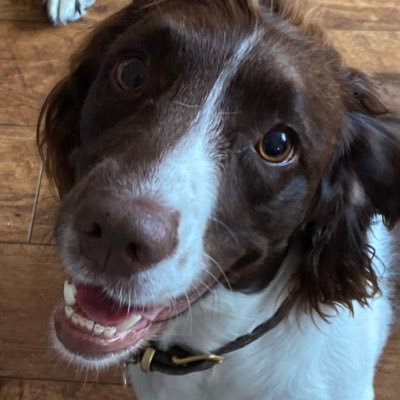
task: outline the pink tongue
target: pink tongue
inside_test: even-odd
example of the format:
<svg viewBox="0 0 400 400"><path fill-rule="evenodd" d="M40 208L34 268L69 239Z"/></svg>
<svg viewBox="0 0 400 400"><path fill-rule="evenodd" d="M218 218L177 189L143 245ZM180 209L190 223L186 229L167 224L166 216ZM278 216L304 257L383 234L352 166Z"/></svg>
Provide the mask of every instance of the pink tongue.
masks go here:
<svg viewBox="0 0 400 400"><path fill-rule="evenodd" d="M146 309L145 311L140 311L133 308L121 305L106 296L101 288L82 285L78 285L76 299L79 307L88 318L97 322L103 325L116 325L126 320L128 316L137 313L148 320L153 321L161 311L162 307Z"/></svg>

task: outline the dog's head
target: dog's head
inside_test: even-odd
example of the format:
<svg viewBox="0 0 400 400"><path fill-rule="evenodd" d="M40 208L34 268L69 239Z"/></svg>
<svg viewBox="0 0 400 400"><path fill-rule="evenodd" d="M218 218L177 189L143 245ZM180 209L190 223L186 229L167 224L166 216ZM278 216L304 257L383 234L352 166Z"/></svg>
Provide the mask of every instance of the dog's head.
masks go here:
<svg viewBox="0 0 400 400"><path fill-rule="evenodd" d="M161 332L165 324L210 290L217 279L237 290L249 292L264 289L273 278L291 246L298 248L296 271L289 285L305 308L321 311L321 305L351 305L354 300L363 303L378 290L377 279L371 265L371 255L365 236L374 214L379 213L392 225L400 215L400 171L399 120L383 115L388 112L376 95L372 81L362 73L343 66L340 56L325 40L320 30L303 16L302 2L255 0L204 0L200 1L162 0L155 2L137 1L98 27L85 47L73 59L71 73L52 91L44 107L39 138L48 172L58 187L62 200L56 226L56 243L72 284L65 284L65 298L55 315L56 335L68 351L87 359L111 359L111 355L132 351Z"/></svg>

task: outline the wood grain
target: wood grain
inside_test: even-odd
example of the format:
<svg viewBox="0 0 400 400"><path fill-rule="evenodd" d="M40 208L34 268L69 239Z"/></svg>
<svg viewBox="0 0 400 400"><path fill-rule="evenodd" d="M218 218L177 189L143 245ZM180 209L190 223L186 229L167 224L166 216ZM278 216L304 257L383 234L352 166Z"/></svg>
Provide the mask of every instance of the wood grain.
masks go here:
<svg viewBox="0 0 400 400"><path fill-rule="evenodd" d="M0 102L0 124L27 125L32 126L36 125L40 109L52 86L65 74L67 62L72 48L77 47L81 37L80 33L85 31L84 27L76 28L62 28L55 33L43 24L15 23L5 22L0 24L0 83L0 91L1 95Z"/></svg>
<svg viewBox="0 0 400 400"><path fill-rule="evenodd" d="M384 72L400 72L400 32L380 31L337 31L333 30L328 32L328 37L341 53L344 59L345 63L369 73Z"/></svg>
<svg viewBox="0 0 400 400"><path fill-rule="evenodd" d="M0 126L0 242L12 241L13 242L28 240L32 219L32 215L36 194L41 166L37 154L34 135L32 128Z"/></svg>
<svg viewBox="0 0 400 400"><path fill-rule="evenodd" d="M385 104L391 111L400 115L400 73L378 73L373 76L380 86L382 92L383 100Z"/></svg>
<svg viewBox="0 0 400 400"><path fill-rule="evenodd" d="M351 30L399 30L400 10L399 5L397 0L309 0L310 6L316 6L321 12L324 25L328 28ZM23 21L42 22L49 24L45 13L41 5L41 0L2 0L0 3L0 20L15 21ZM76 25L91 24L103 19L107 16L120 9L126 5L130 4L130 0L97 0L95 6L88 10L82 21L75 23Z"/></svg>
<svg viewBox="0 0 400 400"><path fill-rule="evenodd" d="M316 6L321 16L323 26L332 29L355 30L398 30L400 22L400 9L398 0L309 0L310 5Z"/></svg>
<svg viewBox="0 0 400 400"><path fill-rule="evenodd" d="M113 369L103 374L89 373L87 376L85 371L80 371L73 367L69 367L57 357L51 348L48 337L50 316L62 293L62 284L65 279L58 259L54 252L52 247L21 245L0 244L0 338L0 377L58 380L66 380L109 383L122 383L122 373L119 368Z"/></svg>
<svg viewBox="0 0 400 400"><path fill-rule="evenodd" d="M0 3L0 20L11 21L20 21L43 22L50 25L44 9L42 6L42 0L2 0ZM75 22L75 24L79 25L94 23L117 11L126 5L130 4L131 0L97 0L96 4L88 10L88 11L81 21Z"/></svg>
<svg viewBox="0 0 400 400"><path fill-rule="evenodd" d="M123 387L119 385L114 385L94 384L88 383L84 384L71 382L63 382L41 381L22 380L0 379L0 400L82 400L134 400L134 396L130 387Z"/></svg>
<svg viewBox="0 0 400 400"><path fill-rule="evenodd" d="M381 361L378 366L377 373L375 378L376 400L398 400L400 397L400 376L399 372L400 368L400 327L397 327L390 340L387 344Z"/></svg>

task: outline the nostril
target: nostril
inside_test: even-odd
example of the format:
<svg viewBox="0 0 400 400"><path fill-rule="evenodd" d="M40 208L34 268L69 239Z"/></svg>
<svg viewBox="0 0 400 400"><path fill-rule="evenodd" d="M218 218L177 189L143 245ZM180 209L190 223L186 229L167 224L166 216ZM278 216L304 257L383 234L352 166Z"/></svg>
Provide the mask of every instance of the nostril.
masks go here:
<svg viewBox="0 0 400 400"><path fill-rule="evenodd" d="M129 256L133 261L138 261L139 257L139 246L135 243L132 242L128 244L126 249Z"/></svg>
<svg viewBox="0 0 400 400"><path fill-rule="evenodd" d="M95 239L100 239L102 236L102 230L99 224L97 223L93 223L91 227L89 229L85 230L85 234L89 237Z"/></svg>

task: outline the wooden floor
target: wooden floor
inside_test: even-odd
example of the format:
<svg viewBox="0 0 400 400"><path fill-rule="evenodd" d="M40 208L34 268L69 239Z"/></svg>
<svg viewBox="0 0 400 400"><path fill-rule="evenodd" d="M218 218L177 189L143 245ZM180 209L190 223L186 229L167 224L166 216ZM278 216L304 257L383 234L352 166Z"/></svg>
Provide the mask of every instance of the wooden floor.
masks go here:
<svg viewBox="0 0 400 400"><path fill-rule="evenodd" d="M131 392L122 387L121 368L96 374L79 371L65 365L49 349L47 334L49 316L61 290L63 276L51 243L51 223L54 212L54 203L35 150L35 126L39 108L50 88L63 73L66 61L71 51L95 22L129 2L129 0L98 1L95 7L83 21L61 28L54 28L49 25L40 5L42 0L0 0L0 400L117 399L132 399ZM385 86L388 98L400 111L400 0L313 0L312 3L322 6L324 22L329 29L329 35L342 51L348 63L376 75ZM395 333L380 364L376 382L377 400L400 400L400 333Z"/></svg>

